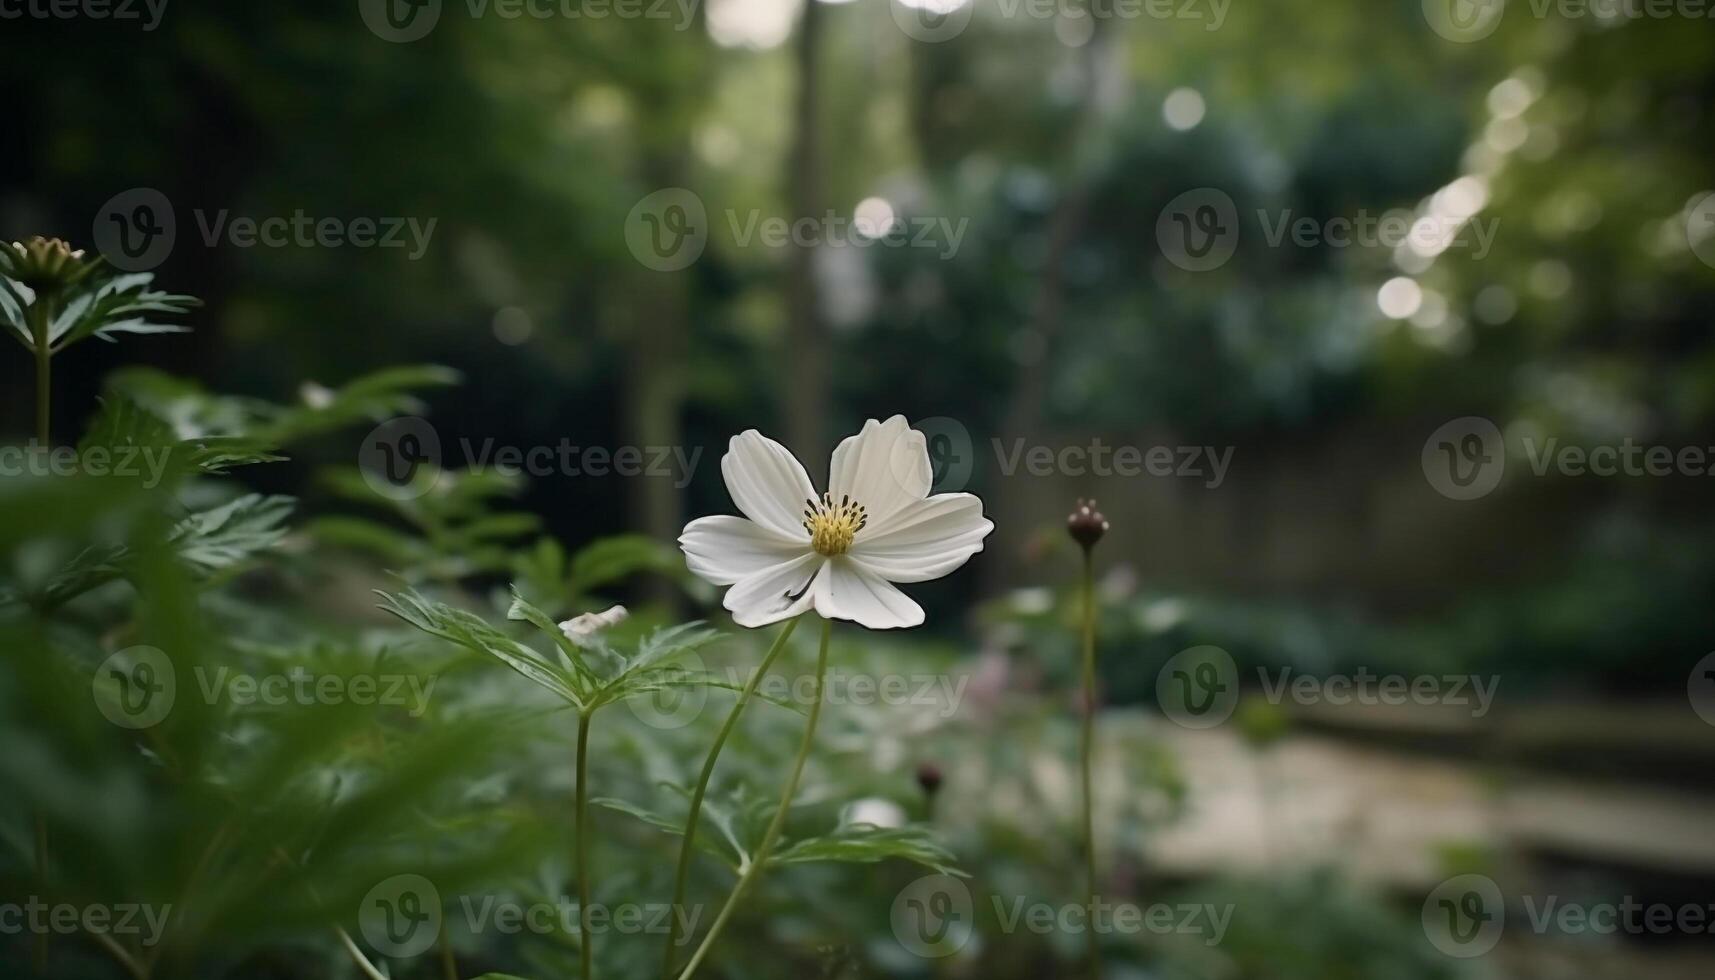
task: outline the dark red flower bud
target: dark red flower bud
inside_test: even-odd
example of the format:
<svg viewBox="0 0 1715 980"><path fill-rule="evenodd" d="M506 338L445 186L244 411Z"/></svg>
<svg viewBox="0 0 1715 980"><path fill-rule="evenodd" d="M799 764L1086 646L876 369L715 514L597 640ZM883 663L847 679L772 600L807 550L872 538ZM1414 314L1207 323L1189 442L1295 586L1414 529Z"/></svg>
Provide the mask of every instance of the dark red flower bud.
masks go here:
<svg viewBox="0 0 1715 980"><path fill-rule="evenodd" d="M932 796L938 791L943 781L943 775L940 769L932 763L924 762L919 765L916 772L916 778L919 785L926 794Z"/></svg>
<svg viewBox="0 0 1715 980"><path fill-rule="evenodd" d="M1103 536L1109 528L1109 523L1103 515L1095 509L1096 501L1092 499L1088 501L1080 498L1072 514L1068 517L1067 526L1069 535L1088 552Z"/></svg>

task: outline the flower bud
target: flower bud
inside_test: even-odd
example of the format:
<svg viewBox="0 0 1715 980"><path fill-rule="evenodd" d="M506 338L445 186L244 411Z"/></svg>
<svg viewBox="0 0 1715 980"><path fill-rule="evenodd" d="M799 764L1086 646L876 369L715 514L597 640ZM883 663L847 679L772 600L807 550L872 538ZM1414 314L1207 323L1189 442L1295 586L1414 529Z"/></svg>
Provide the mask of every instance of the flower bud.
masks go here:
<svg viewBox="0 0 1715 980"><path fill-rule="evenodd" d="M916 769L916 780L925 794L932 797L936 794L943 782L943 775L939 767L929 762L923 762Z"/></svg>
<svg viewBox="0 0 1715 980"><path fill-rule="evenodd" d="M1109 528L1109 523L1103 515L1095 509L1096 501L1092 499L1088 501L1080 498L1072 514L1068 516L1067 527L1069 535L1087 551L1093 548Z"/></svg>
<svg viewBox="0 0 1715 980"><path fill-rule="evenodd" d="M0 249L4 259L0 271L38 293L49 292L76 284L96 269L97 261L84 262L84 250L74 250L62 239L33 236L23 242L12 242Z"/></svg>

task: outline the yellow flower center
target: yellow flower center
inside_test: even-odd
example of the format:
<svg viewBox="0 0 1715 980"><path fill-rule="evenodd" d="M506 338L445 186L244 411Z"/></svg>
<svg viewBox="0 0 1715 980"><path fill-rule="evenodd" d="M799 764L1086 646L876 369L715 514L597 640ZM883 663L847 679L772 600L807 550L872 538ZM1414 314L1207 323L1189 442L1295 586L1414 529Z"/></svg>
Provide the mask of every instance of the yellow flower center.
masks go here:
<svg viewBox="0 0 1715 980"><path fill-rule="evenodd" d="M824 493L820 501L806 499L803 525L810 536L812 548L820 554L831 557L845 553L851 545L857 532L864 527L867 517L863 506L843 495L837 505L829 493Z"/></svg>

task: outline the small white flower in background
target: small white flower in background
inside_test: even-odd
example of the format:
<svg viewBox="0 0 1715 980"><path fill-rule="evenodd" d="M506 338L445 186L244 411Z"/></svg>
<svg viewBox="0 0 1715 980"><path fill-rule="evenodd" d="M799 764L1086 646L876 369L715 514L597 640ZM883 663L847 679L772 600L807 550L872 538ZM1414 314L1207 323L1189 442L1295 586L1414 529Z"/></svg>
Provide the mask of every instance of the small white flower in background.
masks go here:
<svg viewBox="0 0 1715 980"><path fill-rule="evenodd" d="M615 605L604 611L582 614L558 624L561 630L569 639L576 640L588 637L599 631L612 627L627 618L628 612L623 605Z"/></svg>
<svg viewBox="0 0 1715 980"><path fill-rule="evenodd" d="M891 829L903 827L908 819L905 810L895 802L886 798L870 797L855 801L844 810L842 822L846 825L866 824L882 829Z"/></svg>
<svg viewBox="0 0 1715 980"><path fill-rule="evenodd" d="M752 429L732 438L721 465L726 485L742 516L703 517L688 524L679 540L691 571L711 584L730 586L723 603L740 627L761 627L813 609L822 617L850 620L873 630L921 625L923 609L891 583L923 582L951 573L978 551L994 524L982 516L982 501L970 493L929 494L932 470L923 434L910 428L903 415L882 422L868 420L860 433L843 440L833 453L827 492L818 496L805 470L786 448Z"/></svg>
<svg viewBox="0 0 1715 980"><path fill-rule="evenodd" d="M335 393L330 389L313 381L305 381L300 388L300 396L304 404L309 408L319 410L330 406L334 401Z"/></svg>

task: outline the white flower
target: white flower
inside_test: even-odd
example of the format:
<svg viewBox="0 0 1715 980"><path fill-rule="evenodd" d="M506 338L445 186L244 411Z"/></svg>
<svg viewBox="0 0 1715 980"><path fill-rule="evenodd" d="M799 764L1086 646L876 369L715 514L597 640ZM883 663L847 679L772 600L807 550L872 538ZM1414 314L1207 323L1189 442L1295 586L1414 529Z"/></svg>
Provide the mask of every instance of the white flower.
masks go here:
<svg viewBox="0 0 1715 980"><path fill-rule="evenodd" d="M740 626L757 627L792 617L812 608L823 617L851 620L874 630L921 625L923 610L891 583L925 582L951 573L978 551L994 524L983 517L981 499L965 492L930 495L931 469L924 436L897 415L884 422L868 420L860 433L843 440L833 453L827 492L818 497L806 471L785 447L752 429L732 438L721 465L726 485L742 516L713 516L691 521L679 539L690 571L713 584L730 586L723 603Z"/></svg>
<svg viewBox="0 0 1715 980"><path fill-rule="evenodd" d="M867 825L882 829L894 829L904 827L909 819L903 807L891 800L877 797L868 797L856 801L846 807L843 816L842 823L849 826L858 825Z"/></svg>
<svg viewBox="0 0 1715 980"><path fill-rule="evenodd" d="M617 624L627 618L628 612L623 605L615 605L604 611L596 613L585 613L558 624L562 632L570 639L577 640Z"/></svg>

